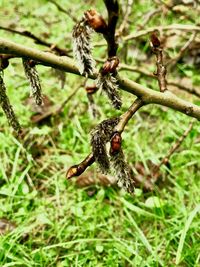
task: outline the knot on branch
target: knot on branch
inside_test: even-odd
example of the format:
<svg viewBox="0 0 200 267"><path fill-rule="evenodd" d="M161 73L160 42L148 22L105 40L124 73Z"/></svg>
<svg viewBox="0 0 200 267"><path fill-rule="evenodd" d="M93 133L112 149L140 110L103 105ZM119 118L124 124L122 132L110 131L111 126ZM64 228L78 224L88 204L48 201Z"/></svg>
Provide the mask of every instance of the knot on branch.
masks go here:
<svg viewBox="0 0 200 267"><path fill-rule="evenodd" d="M116 73L116 70L119 64L119 58L117 56L113 56L113 57L108 58L106 62L104 64L102 68L101 72L103 75L109 73Z"/></svg>

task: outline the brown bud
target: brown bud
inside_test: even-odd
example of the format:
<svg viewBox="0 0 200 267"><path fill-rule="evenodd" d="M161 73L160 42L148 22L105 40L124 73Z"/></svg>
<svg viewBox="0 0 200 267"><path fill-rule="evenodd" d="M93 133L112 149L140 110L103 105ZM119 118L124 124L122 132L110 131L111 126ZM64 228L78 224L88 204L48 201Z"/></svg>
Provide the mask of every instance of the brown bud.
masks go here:
<svg viewBox="0 0 200 267"><path fill-rule="evenodd" d="M159 38L158 40L157 33L155 32L153 32L150 37L151 43L154 48L156 48L160 47L161 44Z"/></svg>
<svg viewBox="0 0 200 267"><path fill-rule="evenodd" d="M93 85L95 86L87 86L85 89L88 95L89 94L93 94L98 90L97 86Z"/></svg>
<svg viewBox="0 0 200 267"><path fill-rule="evenodd" d="M110 143L111 144L110 151L110 155L114 155L118 153L120 151L121 147L122 139L120 133L116 132L112 137Z"/></svg>
<svg viewBox="0 0 200 267"><path fill-rule="evenodd" d="M66 174L66 178L69 179L70 179L75 176L79 176L81 173L79 175L79 170L78 165L73 165L75 166L71 166L68 170Z"/></svg>
<svg viewBox="0 0 200 267"><path fill-rule="evenodd" d="M29 65L31 68L36 66L36 61L32 60L29 60Z"/></svg>
<svg viewBox="0 0 200 267"><path fill-rule="evenodd" d="M119 63L119 58L115 56L116 57L112 57L110 60L110 72L115 72L117 67L118 67Z"/></svg>
<svg viewBox="0 0 200 267"><path fill-rule="evenodd" d="M2 70L7 68L9 65L9 60L6 58L1 58L0 56L0 71L2 68Z"/></svg>
<svg viewBox="0 0 200 267"><path fill-rule="evenodd" d="M66 178L68 179L72 179L70 178L81 175L86 169L88 167L94 163L95 159L93 155L94 154L89 154L80 164L74 165L69 168L66 174Z"/></svg>
<svg viewBox="0 0 200 267"><path fill-rule="evenodd" d="M104 64L102 68L102 74L113 73L115 72L117 67L118 67L119 63L119 61L118 57L114 56L115 57L108 58L106 62Z"/></svg>
<svg viewBox="0 0 200 267"><path fill-rule="evenodd" d="M93 28L96 32L101 33L105 33L105 32L107 29L107 25L105 21L101 15L95 10L89 10L85 12L85 14L87 21L91 28Z"/></svg>

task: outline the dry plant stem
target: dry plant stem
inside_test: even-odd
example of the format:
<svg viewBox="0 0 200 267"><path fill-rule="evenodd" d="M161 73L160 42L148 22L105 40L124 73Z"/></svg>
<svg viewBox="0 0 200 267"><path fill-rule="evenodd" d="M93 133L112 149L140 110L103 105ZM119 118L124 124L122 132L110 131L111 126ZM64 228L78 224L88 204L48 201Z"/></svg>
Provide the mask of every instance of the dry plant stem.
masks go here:
<svg viewBox="0 0 200 267"><path fill-rule="evenodd" d="M76 94L81 88L82 86L83 88L84 84L79 85L76 89L75 87L75 89L68 97L66 100L64 100L56 112L56 114L58 114L63 111L63 110L66 105Z"/></svg>
<svg viewBox="0 0 200 267"><path fill-rule="evenodd" d="M166 68L163 62L163 52L162 48L158 47L159 48L153 48L153 52L155 53L157 61L156 62L157 69L156 76L157 76L160 90L160 92L165 92L167 89L166 72L167 74Z"/></svg>
<svg viewBox="0 0 200 267"><path fill-rule="evenodd" d="M157 9L151 11L146 14L143 15L143 24L139 26L139 28L140 30L144 28L144 26L148 24L151 19L157 14L161 12L162 10L161 8L157 8Z"/></svg>
<svg viewBox="0 0 200 267"><path fill-rule="evenodd" d="M197 34L196 32L194 33L193 33L189 39L185 44L180 50L176 57L175 57L168 62L167 65L170 65L170 67L174 66L177 62L183 55L185 52L190 46L193 41L194 41Z"/></svg>
<svg viewBox="0 0 200 267"><path fill-rule="evenodd" d="M133 2L133 0L127 0L126 10L125 11L124 18L118 30L117 31L117 36L121 36L129 23L128 24L129 17L131 14Z"/></svg>
<svg viewBox="0 0 200 267"><path fill-rule="evenodd" d="M188 32L200 32L200 26L179 24L171 24L173 25L161 26L157 26L149 28L145 30L138 31L135 33L128 35L124 37L123 36L123 41L127 41L141 37L151 33L157 30L159 31L176 30Z"/></svg>
<svg viewBox="0 0 200 267"><path fill-rule="evenodd" d="M181 145L192 129L195 121L193 118L190 123L188 128L187 128L183 134L170 149L167 154L156 167L156 170L159 170L162 165L167 163L167 161L168 163L170 158L173 154Z"/></svg>
<svg viewBox="0 0 200 267"><path fill-rule="evenodd" d="M200 121L200 107L187 101L183 100L172 93L168 91L162 93L155 91L135 82L125 78L121 78L119 75L118 79L119 83L119 87L123 90L128 92L141 98L144 104L157 104L169 107L173 109L181 112L189 116L196 118ZM39 51L41 50L31 48L21 45L15 43L2 38L0 38L0 53L9 54L13 54L22 57L29 58L41 63L42 65L49 66L59 69L63 71L80 75L78 70L73 61L73 60L67 57L59 57L50 53L44 52ZM89 76L89 78L96 79L97 73Z"/></svg>
<svg viewBox="0 0 200 267"><path fill-rule="evenodd" d="M75 22L77 22L78 21L76 17L72 15L72 12L71 11L73 10L69 9L67 10L65 9L55 1L53 0L49 0L49 2L55 5L59 11L60 11L65 14L69 17Z"/></svg>
<svg viewBox="0 0 200 267"><path fill-rule="evenodd" d="M196 22L195 20L186 14L185 13L185 12L179 9L180 10L175 10L173 9L175 5L170 5L166 3L163 1L159 1L159 4L163 4L166 8L176 15L178 14L179 15L183 15L185 18L186 19L190 21L195 24Z"/></svg>

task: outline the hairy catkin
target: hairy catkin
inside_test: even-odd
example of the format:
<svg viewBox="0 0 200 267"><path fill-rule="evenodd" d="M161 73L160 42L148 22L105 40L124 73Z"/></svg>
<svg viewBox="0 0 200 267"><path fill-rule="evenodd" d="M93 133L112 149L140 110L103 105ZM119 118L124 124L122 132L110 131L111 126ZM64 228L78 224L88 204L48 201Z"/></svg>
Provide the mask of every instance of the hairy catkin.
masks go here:
<svg viewBox="0 0 200 267"><path fill-rule="evenodd" d="M111 164L111 168L112 168L115 175L117 179L118 186L122 188L126 191L131 194L134 192L134 181L131 177L131 174L130 169L128 165L125 160L123 152L121 148L120 150L117 154L111 155L110 160Z"/></svg>
<svg viewBox="0 0 200 267"><path fill-rule="evenodd" d="M118 92L118 87L117 80L113 75L115 74L111 73L103 74L100 72L97 78L96 82L96 86L106 94L110 100L114 108L119 109L121 108L122 102L120 96Z"/></svg>
<svg viewBox="0 0 200 267"><path fill-rule="evenodd" d="M87 23L87 21L85 17L83 19L74 26L72 35L73 39L73 50L74 56L78 64L79 72L83 75L87 76L94 73L95 67L95 62L93 58L92 57L91 50L92 52L92 47L90 42L91 38L91 34L93 30Z"/></svg>
<svg viewBox="0 0 200 267"><path fill-rule="evenodd" d="M23 58L23 65L25 74L30 83L32 94L33 98L35 99L35 103L38 105L42 105L43 101L42 99L41 86L39 76L35 66L31 67L28 59Z"/></svg>
<svg viewBox="0 0 200 267"><path fill-rule="evenodd" d="M21 132L21 127L19 123L12 107L9 100L8 96L6 94L6 89L3 78L3 73L0 69L0 103L3 110L6 116L9 123L18 134Z"/></svg>
<svg viewBox="0 0 200 267"><path fill-rule="evenodd" d="M110 164L108 155L107 153L106 144L110 139L113 133L114 127L118 124L119 120L119 118L111 118L113 119L108 119L103 121L92 130L91 135L91 141L92 149L95 160L99 165L100 169L102 173L108 173L110 168Z"/></svg>

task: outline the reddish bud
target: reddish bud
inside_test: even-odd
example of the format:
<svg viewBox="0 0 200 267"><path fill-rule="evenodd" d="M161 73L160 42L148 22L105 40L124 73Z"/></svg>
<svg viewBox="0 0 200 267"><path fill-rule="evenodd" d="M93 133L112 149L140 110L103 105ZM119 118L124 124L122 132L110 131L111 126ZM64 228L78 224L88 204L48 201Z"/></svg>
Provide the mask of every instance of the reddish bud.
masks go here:
<svg viewBox="0 0 200 267"><path fill-rule="evenodd" d="M105 62L103 66L102 71L103 74L110 73L114 73L119 64L119 60L118 57L114 56L115 57L108 58L106 62Z"/></svg>
<svg viewBox="0 0 200 267"><path fill-rule="evenodd" d="M31 68L36 66L36 61L32 60L31 61L30 59L28 63Z"/></svg>
<svg viewBox="0 0 200 267"><path fill-rule="evenodd" d="M5 58L1 58L0 61L0 69L6 69L7 68L9 64L9 60Z"/></svg>
<svg viewBox="0 0 200 267"><path fill-rule="evenodd" d="M107 29L107 25L105 21L101 15L95 10L89 10L85 12L85 14L87 21L91 28L93 28L96 32L101 33L105 33L105 32Z"/></svg>
<svg viewBox="0 0 200 267"><path fill-rule="evenodd" d="M70 179L75 176L79 176L81 173L79 175L79 170L78 165L73 165L75 166L70 167L67 172L66 174L66 178L69 179Z"/></svg>
<svg viewBox="0 0 200 267"><path fill-rule="evenodd" d="M114 155L118 153L120 151L121 147L122 139L120 133L116 132L112 137L110 143L111 144L110 151L110 155Z"/></svg>
<svg viewBox="0 0 200 267"><path fill-rule="evenodd" d="M156 48L160 47L161 43L157 36L156 32L153 32L150 37L151 43L154 48Z"/></svg>
<svg viewBox="0 0 200 267"><path fill-rule="evenodd" d="M87 86L85 89L88 95L89 94L93 94L99 89L95 86Z"/></svg>

